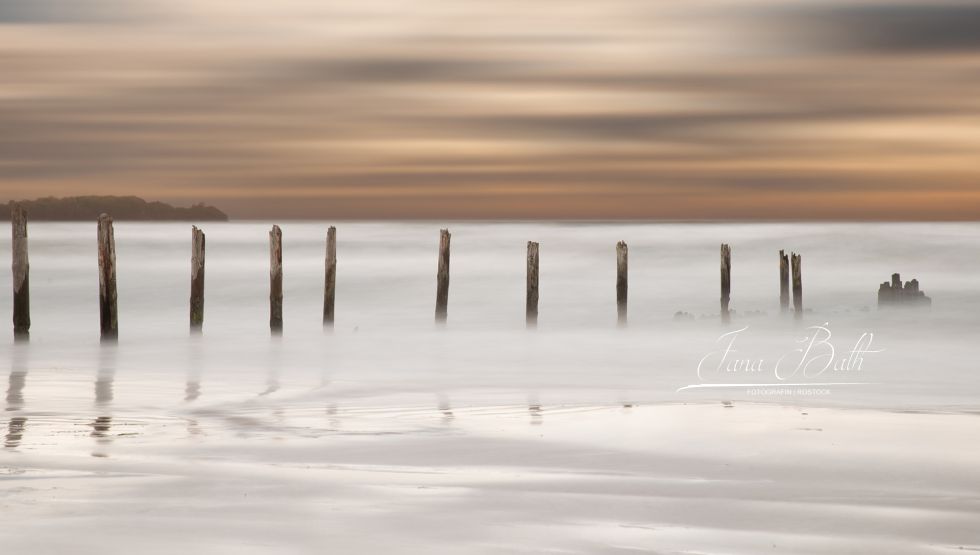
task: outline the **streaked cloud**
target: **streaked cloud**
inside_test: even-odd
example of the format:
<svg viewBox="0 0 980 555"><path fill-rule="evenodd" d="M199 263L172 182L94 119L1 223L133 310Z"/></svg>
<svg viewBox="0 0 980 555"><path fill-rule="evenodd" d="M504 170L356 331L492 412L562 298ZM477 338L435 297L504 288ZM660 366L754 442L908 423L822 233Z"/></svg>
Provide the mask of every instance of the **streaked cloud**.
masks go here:
<svg viewBox="0 0 980 555"><path fill-rule="evenodd" d="M128 23L147 18L158 17L168 12L164 9L165 3L145 2L138 0L0 0L0 25L7 24L73 24L96 23Z"/></svg>
<svg viewBox="0 0 980 555"><path fill-rule="evenodd" d="M0 94L0 197L101 193L135 194L177 202L211 201L242 217L766 217L973 218L980 207L980 172L975 161L980 142L980 46L968 29L978 16L978 6L944 1L917 6L899 3L750 0L659 2L632 0L481 3L455 0L320 2L314 0L158 2L0 0L0 27L0 68L6 79Z"/></svg>
<svg viewBox="0 0 980 555"><path fill-rule="evenodd" d="M837 51L866 52L904 56L921 52L939 53L976 52L980 47L980 5L975 2L940 2L896 3L882 2L843 4L839 3L790 5L775 8L760 18L766 25L784 32L786 40L802 40L816 46Z"/></svg>

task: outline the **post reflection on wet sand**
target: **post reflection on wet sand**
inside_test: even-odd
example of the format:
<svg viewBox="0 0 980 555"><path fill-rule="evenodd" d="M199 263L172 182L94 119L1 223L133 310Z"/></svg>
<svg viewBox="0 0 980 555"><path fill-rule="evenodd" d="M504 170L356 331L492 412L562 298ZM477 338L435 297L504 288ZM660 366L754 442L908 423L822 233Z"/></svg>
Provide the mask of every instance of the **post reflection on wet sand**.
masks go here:
<svg viewBox="0 0 980 555"><path fill-rule="evenodd" d="M260 396L269 395L279 390L280 386L280 370L282 355L282 339L281 335L273 335L270 340L270 354L268 366L268 370L265 390L258 395Z"/></svg>
<svg viewBox="0 0 980 555"><path fill-rule="evenodd" d="M108 448L112 442L111 430L112 416L97 416L94 421L89 424L92 429L90 436L96 440L96 445L92 452L92 456L101 458L108 457Z"/></svg>
<svg viewBox="0 0 980 555"><path fill-rule="evenodd" d="M443 425L448 426L452 424L455 418L448 395L441 393L438 396L438 410L442 415L441 421Z"/></svg>
<svg viewBox="0 0 980 555"><path fill-rule="evenodd" d="M90 436L96 440L92 453L92 457L108 457L108 449L112 442L111 428L112 417L110 410L114 397L114 380L116 371L117 347L115 343L104 343L101 348L99 356L99 366L94 384L95 394L95 405L99 413L89 425L92 429Z"/></svg>
<svg viewBox="0 0 980 555"><path fill-rule="evenodd" d="M5 437L4 447L10 449L15 449L19 446L22 439L27 420L27 417L12 417L8 426L8 431Z"/></svg>
<svg viewBox="0 0 980 555"><path fill-rule="evenodd" d="M204 366L202 344L203 335L200 332L196 331L191 334L188 353L188 375L185 390L184 402L192 402L198 399L201 394L201 378Z"/></svg>
<svg viewBox="0 0 980 555"><path fill-rule="evenodd" d="M530 392L527 397L528 411L530 415L530 424L534 426L543 424L543 414L540 401L539 400L537 392Z"/></svg>
<svg viewBox="0 0 980 555"><path fill-rule="evenodd" d="M340 425L340 419L338 415L338 409L336 403L332 403L327 407L326 412L328 416L328 425L329 429L335 431L339 429Z"/></svg>
<svg viewBox="0 0 980 555"><path fill-rule="evenodd" d="M201 379L204 367L203 344L203 332L199 329L192 329L189 340L188 355L188 372L184 392L184 401L188 403L196 401L201 395ZM195 437L203 435L199 422L193 418L187 418L186 425L188 436Z"/></svg>
<svg viewBox="0 0 980 555"><path fill-rule="evenodd" d="M21 344L15 344L11 352L10 367L10 371L6 396L6 410L10 411L22 409L24 402L24 398L23 393L26 382L28 367L28 346L25 342Z"/></svg>
<svg viewBox="0 0 980 555"><path fill-rule="evenodd" d="M189 436L199 436L203 435L203 432L198 421L192 418L186 419L186 424L187 432Z"/></svg>
<svg viewBox="0 0 980 555"><path fill-rule="evenodd" d="M540 405L529 405L528 409L531 417L530 422L531 425L539 425L543 424L543 415L542 410Z"/></svg>
<svg viewBox="0 0 980 555"><path fill-rule="evenodd" d="M22 370L12 369L9 376L8 387L6 395L6 410L13 411L21 409L24 404L24 399L23 392L26 384L27 370Z"/></svg>
<svg viewBox="0 0 980 555"><path fill-rule="evenodd" d="M200 382L196 380L189 379L186 384L185 389L185 394L184 401L188 402L192 402L196 400L200 397L201 390L200 386Z"/></svg>
<svg viewBox="0 0 980 555"><path fill-rule="evenodd" d="M8 380L8 386L5 399L7 411L20 411L24 406L24 392L27 376L27 351L28 347L27 342L15 344L11 352L11 369ZM16 449L20 445L26 425L27 418L23 416L15 416L10 419L4 443L5 448Z"/></svg>
<svg viewBox="0 0 980 555"><path fill-rule="evenodd" d="M95 382L95 404L98 406L103 406L110 405L113 400L113 394L114 376L110 373L104 373L100 370Z"/></svg>

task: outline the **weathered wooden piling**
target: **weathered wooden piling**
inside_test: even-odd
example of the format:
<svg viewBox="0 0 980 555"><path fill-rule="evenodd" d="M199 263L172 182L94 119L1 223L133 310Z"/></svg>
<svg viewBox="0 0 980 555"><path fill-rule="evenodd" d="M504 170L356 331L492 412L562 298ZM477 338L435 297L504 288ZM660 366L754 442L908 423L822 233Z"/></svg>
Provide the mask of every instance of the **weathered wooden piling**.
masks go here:
<svg viewBox="0 0 980 555"><path fill-rule="evenodd" d="M116 270L116 263L113 221L111 217L106 214L101 214L98 221L98 243L100 298L100 320L101 340L106 341L115 341L118 337L118 320Z"/></svg>
<svg viewBox="0 0 980 555"><path fill-rule="evenodd" d="M623 241L619 241L616 246L617 262L617 279L616 283L617 299L617 306L618 324L623 325L627 324L628 286L628 245Z"/></svg>
<svg viewBox="0 0 980 555"><path fill-rule="evenodd" d="M199 332L203 329L204 313L205 258L205 234L195 226L192 226L191 284L190 307L190 329L195 332Z"/></svg>
<svg viewBox="0 0 980 555"><path fill-rule="evenodd" d="M444 323L447 319L447 315L449 284L450 260L450 233L448 229L441 229L440 234L439 254L437 278L437 294L435 314L436 323Z"/></svg>
<svg viewBox="0 0 980 555"><path fill-rule="evenodd" d="M335 296L336 286L336 227L330 226L327 232L325 268L324 302L323 307L323 322L324 326L333 327L334 323Z"/></svg>
<svg viewBox="0 0 980 555"><path fill-rule="evenodd" d="M12 262L13 284L13 319L14 335L16 339L23 340L28 338L31 324L30 315L29 269L27 225L27 213L21 204L14 204L11 211L12 233Z"/></svg>
<svg viewBox="0 0 980 555"><path fill-rule="evenodd" d="M527 327L537 327L538 309L539 292L538 288L539 276L539 243L528 240L527 247L526 312L526 323Z"/></svg>
<svg viewBox="0 0 980 555"><path fill-rule="evenodd" d="M931 306L931 298L925 295L925 293L919 289L919 283L917 279L913 279L907 282L903 285L899 274L895 272L892 276L891 283L885 282L880 285L878 293L878 304L879 308L895 306L904 306L927 307Z"/></svg>
<svg viewBox="0 0 980 555"><path fill-rule="evenodd" d="M282 252L282 233L278 225L274 225L269 233L270 245L270 328L273 334L281 334L283 327L283 318L282 314L283 302Z"/></svg>
<svg viewBox="0 0 980 555"><path fill-rule="evenodd" d="M800 320L803 316L802 286L801 273L801 255L793 253L791 255L792 277L792 291L794 311L794 317Z"/></svg>
<svg viewBox="0 0 980 555"><path fill-rule="evenodd" d="M790 295L790 280L789 257L784 252L784 250L779 250L779 272L780 294L780 302L781 312L787 312L789 309Z"/></svg>
<svg viewBox="0 0 980 555"><path fill-rule="evenodd" d="M723 322L730 322L730 312L729 307L730 301L731 279L731 250L729 244L721 244L720 251L721 292L720 302L721 306L721 318Z"/></svg>

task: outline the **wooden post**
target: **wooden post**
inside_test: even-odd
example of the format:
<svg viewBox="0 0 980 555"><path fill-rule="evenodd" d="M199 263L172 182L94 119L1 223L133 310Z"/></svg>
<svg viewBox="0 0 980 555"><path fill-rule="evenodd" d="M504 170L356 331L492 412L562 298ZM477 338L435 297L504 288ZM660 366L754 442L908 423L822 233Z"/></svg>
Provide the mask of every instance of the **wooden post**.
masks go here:
<svg viewBox="0 0 980 555"><path fill-rule="evenodd" d="M729 244L721 244L720 252L721 258L720 262L721 278L721 296L720 300L721 306L721 320L726 323L730 321L730 312L729 307L730 301L731 279L731 250Z"/></svg>
<svg viewBox="0 0 980 555"><path fill-rule="evenodd" d="M794 310L794 315L797 320L803 318L803 311L801 269L801 255L793 253L791 254L792 276L792 291Z"/></svg>
<svg viewBox="0 0 980 555"><path fill-rule="evenodd" d="M528 240L527 247L527 264L526 287L526 325L530 328L537 327L538 309L539 292L538 288L539 276L539 243Z"/></svg>
<svg viewBox="0 0 980 555"><path fill-rule="evenodd" d="M190 308L190 329L195 332L199 332L203 329L204 311L205 260L205 234L195 226L192 227L191 285Z"/></svg>
<svg viewBox="0 0 980 555"><path fill-rule="evenodd" d="M445 323L447 319L447 309L448 303L449 281L450 247L450 233L448 229L441 229L440 234L439 254L437 278L437 294L435 316L437 323Z"/></svg>
<svg viewBox="0 0 980 555"><path fill-rule="evenodd" d="M327 233L327 237L325 267L325 284L324 291L323 322L324 326L333 327L334 323L335 292L336 290L336 227L330 226Z"/></svg>
<svg viewBox="0 0 980 555"><path fill-rule="evenodd" d="M24 340L28 338L31 324L30 315L28 240L27 233L27 213L21 204L15 204L12 208L11 216L12 228L12 262L13 284L13 323L15 339Z"/></svg>
<svg viewBox="0 0 980 555"><path fill-rule="evenodd" d="M278 225L274 225L269 233L270 245L270 328L273 334L281 334L283 327L283 318L282 314L283 298L282 255L282 233Z"/></svg>
<svg viewBox="0 0 980 555"><path fill-rule="evenodd" d="M101 214L98 221L98 242L100 297L100 328L102 341L115 341L118 337L118 322L116 268L116 261L113 222L111 217L105 214Z"/></svg>
<svg viewBox="0 0 980 555"><path fill-rule="evenodd" d="M617 279L616 283L617 299L617 307L618 323L624 326L627 322L627 307L628 285L628 249L627 244L623 241L619 241L616 246L617 262Z"/></svg>
<svg viewBox="0 0 980 555"><path fill-rule="evenodd" d="M790 279L789 258L784 252L784 250L779 250L779 273L780 295L780 302L781 312L787 312L789 309L790 295L789 291L790 285Z"/></svg>

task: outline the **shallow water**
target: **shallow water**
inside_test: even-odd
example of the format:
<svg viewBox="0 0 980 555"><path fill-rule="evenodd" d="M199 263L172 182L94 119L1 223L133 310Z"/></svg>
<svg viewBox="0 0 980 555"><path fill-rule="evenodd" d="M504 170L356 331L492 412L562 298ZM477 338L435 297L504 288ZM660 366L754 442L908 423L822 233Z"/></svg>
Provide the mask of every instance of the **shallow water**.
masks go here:
<svg viewBox="0 0 980 555"><path fill-rule="evenodd" d="M535 551L552 545L575 553L637 549L756 552L772 543L792 552L837 553L844 549L915 552L978 544L965 525L978 510L977 381L973 339L980 302L979 224L453 224L449 323L442 329L433 323L439 223L339 223L337 321L332 332L321 327L325 223L284 223L285 334L271 337L268 321L268 223L204 224L208 244L204 334L189 335L190 225L116 223L121 340L116 346L99 344L95 224L34 223L30 229L33 334L27 344L0 339L0 356L8 364L0 499L24 533L0 532L0 547L44 546L43 553L64 550L49 529L73 529L95 553L125 552L127 543L147 534L160 549L309 552L324 547L413 551ZM778 310L778 250L802 252L805 317L799 322ZM895 272L917 280L934 302L931 310L876 310L877 286ZM541 299L538 329L524 329L525 244L530 239L541 243ZM629 325L616 326L614 244L622 239L630 245ZM718 246L732 244L732 324L718 321ZM740 329L735 353L756 371L717 369L720 335ZM913 526L890 538L890 525L928 521L949 537ZM859 364L849 352L863 334L874 334ZM804 357L800 351L823 329L833 334ZM790 516L767 524L749 521L784 508ZM730 519L714 504L729 503L744 516ZM121 521L129 526L119 539L103 535ZM456 531L436 524L446 510ZM840 512L873 526L865 533ZM697 316L691 322L673 319L681 309ZM0 298L0 312L10 313L10 295ZM275 511L269 525L250 526Z"/></svg>
<svg viewBox="0 0 980 555"><path fill-rule="evenodd" d="M980 275L980 226L968 224L454 224L448 326L442 330L433 323L438 223L342 223L338 233L337 321L332 334L321 327L325 225L318 222L284 224L285 335L274 339L268 329L268 224L250 223L207 224L208 249L204 337L194 338L188 332L190 225L181 224L116 223L121 339L117 349L104 349L98 342L95 224L34 223L30 229L33 328L30 344L14 346L11 336L0 341L13 372L31 371L25 389L39 393L33 382L92 381L97 373L113 376L116 402L183 403L189 381L202 402L274 388L303 391L330 383L331 396L361 399L398 393L458 396L464 402L523 402L528 395L549 403L605 403L740 398L745 389L675 390L701 382L778 383L772 373L777 358L790 356L812 332L807 326L827 324L837 358L843 358L863 333L874 333L873 344L859 371L826 373L803 382L868 382L876 385L837 387L816 401L831 404L939 409L969 407L980 396L980 381L974 379L973 331L980 308L980 290L972 276ZM808 312L802 324L778 312L778 249L803 253L804 302ZM917 278L934 303L931 311L877 311L876 287L894 271ZM701 358L720 349L719 335L744 326L732 358L765 359L762 375L722 372L697 378ZM538 330L528 333L524 323L524 258L527 239L541 242L541 298ZM616 329L614 243L622 238L630 245L629 328ZM733 247L732 306L738 314L729 328L718 322L718 244L724 240ZM26 407L44 408L52 394L26 395ZM91 403L91 395L74 390L58 403ZM693 321L674 321L677 310L703 318ZM0 297L0 312L10 312L10 296Z"/></svg>

